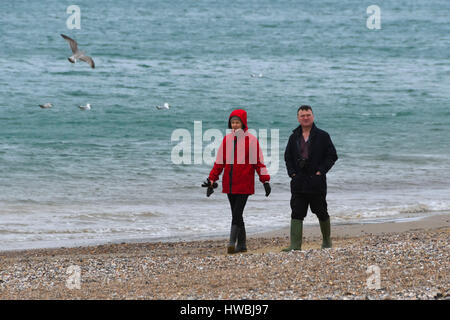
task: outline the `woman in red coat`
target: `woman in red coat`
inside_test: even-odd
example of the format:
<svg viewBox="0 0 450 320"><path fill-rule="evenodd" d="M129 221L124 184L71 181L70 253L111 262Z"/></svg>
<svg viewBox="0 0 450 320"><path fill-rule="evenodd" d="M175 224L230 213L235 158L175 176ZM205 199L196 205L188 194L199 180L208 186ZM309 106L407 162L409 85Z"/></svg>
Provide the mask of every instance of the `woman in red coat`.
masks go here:
<svg viewBox="0 0 450 320"><path fill-rule="evenodd" d="M263 158L259 143L256 137L248 132L247 121L247 114L245 110L239 109L234 111L229 115L228 127L233 131L225 136L220 146L214 166L208 177L210 189L213 187L214 182L218 180L223 170L222 187L222 192L227 194L231 206L232 216L230 239L228 246L228 253L246 252L246 235L243 217L243 211L249 195L254 194L255 170L259 176L259 179L264 185L267 197L270 193L271 189L269 184L270 176L263 162Z"/></svg>

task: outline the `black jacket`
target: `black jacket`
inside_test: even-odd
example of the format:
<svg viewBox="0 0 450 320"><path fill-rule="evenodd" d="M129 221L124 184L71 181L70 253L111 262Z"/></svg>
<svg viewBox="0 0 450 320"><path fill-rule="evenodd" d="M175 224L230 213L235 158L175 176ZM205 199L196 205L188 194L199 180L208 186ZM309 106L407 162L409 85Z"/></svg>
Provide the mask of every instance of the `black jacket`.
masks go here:
<svg viewBox="0 0 450 320"><path fill-rule="evenodd" d="M288 175L292 178L291 183L291 193L316 193L326 194L327 190L326 178L326 174L338 159L337 153L335 148L328 133L318 128L313 123L308 142L309 146L308 155L308 159L302 169L301 158L301 145L302 129L300 125L294 130L289 139L285 152L285 159ZM321 175L315 175L316 171L321 171Z"/></svg>

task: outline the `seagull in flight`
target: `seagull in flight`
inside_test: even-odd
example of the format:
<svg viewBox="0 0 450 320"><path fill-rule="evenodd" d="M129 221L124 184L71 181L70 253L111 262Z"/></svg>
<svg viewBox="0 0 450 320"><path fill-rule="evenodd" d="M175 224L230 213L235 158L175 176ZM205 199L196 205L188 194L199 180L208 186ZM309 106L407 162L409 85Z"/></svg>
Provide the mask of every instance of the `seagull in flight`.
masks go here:
<svg viewBox="0 0 450 320"><path fill-rule="evenodd" d="M80 106L78 107L82 110L91 110L91 106L88 102L85 106Z"/></svg>
<svg viewBox="0 0 450 320"><path fill-rule="evenodd" d="M47 103L39 105L40 107L44 109L49 108L51 108L53 105L50 103Z"/></svg>
<svg viewBox="0 0 450 320"><path fill-rule="evenodd" d="M63 34L60 35L68 42L73 53L73 55L67 59L72 63L75 63L77 59L88 63L91 67L91 68L95 68L95 65L93 59L89 56L84 55L84 52L78 50L77 43L76 41L67 36Z"/></svg>
<svg viewBox="0 0 450 320"><path fill-rule="evenodd" d="M156 106L156 108L160 110L163 109L169 109L170 107L170 106L167 102L162 106Z"/></svg>

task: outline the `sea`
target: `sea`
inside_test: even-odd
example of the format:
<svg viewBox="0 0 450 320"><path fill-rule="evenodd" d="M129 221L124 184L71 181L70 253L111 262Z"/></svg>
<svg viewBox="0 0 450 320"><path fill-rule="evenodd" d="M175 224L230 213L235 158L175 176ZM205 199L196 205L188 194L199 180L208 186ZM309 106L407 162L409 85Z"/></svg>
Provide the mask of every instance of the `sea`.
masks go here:
<svg viewBox="0 0 450 320"><path fill-rule="evenodd" d="M327 202L332 224L352 224L417 219L450 211L450 2L446 0L306 1L282 0L209 1L205 0L119 1L1 0L0 10L0 250L11 250L141 241L181 241L228 237L231 221L230 205L220 186L209 198L201 185L211 170L217 143L226 132L229 114L235 109L246 109L249 125L259 139L271 177L272 193L267 198L257 176L255 193L249 199L243 213L248 235L288 227L290 222L290 189L284 161L284 150L290 134L298 125L296 114L299 105L308 104L313 108L316 125L330 134L339 158L327 175L328 187ZM95 70L82 60L70 64L71 49L61 33L78 41L78 47L95 61ZM304 224L318 226L317 217L309 211ZM38 105L52 102L52 108L42 109ZM79 105L91 104L91 110L80 110ZM168 102L170 109L157 109Z"/></svg>

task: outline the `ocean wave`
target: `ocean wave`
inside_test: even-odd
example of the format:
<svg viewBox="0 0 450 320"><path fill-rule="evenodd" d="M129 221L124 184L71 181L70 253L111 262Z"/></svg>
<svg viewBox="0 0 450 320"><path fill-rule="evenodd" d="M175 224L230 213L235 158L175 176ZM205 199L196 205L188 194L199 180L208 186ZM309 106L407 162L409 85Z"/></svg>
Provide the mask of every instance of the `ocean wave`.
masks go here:
<svg viewBox="0 0 450 320"><path fill-rule="evenodd" d="M424 204L415 204L417 205L410 206L399 210L399 214L418 213L422 213L429 212L431 211L430 207Z"/></svg>

